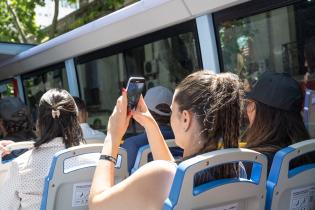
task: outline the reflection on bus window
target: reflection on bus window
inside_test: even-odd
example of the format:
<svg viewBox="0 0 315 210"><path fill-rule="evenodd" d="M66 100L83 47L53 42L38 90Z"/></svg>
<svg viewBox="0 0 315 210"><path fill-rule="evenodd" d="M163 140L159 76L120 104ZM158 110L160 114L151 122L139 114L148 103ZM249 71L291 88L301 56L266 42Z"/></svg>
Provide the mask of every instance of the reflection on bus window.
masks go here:
<svg viewBox="0 0 315 210"><path fill-rule="evenodd" d="M9 82L4 82L2 83L1 81L0 86L0 98L6 97L9 96L15 96L13 84L13 81L10 80Z"/></svg>
<svg viewBox="0 0 315 210"><path fill-rule="evenodd" d="M35 121L36 117L36 116L38 104L41 97L45 92L53 88L61 88L67 90L69 90L67 78L65 68L59 68L57 69L48 71L42 70L40 70L36 72L29 75L23 75L23 83L24 85L27 103L28 104L31 111L32 116Z"/></svg>
<svg viewBox="0 0 315 210"><path fill-rule="evenodd" d="M121 90L122 84L124 72L123 58L122 54L118 54L107 57L93 60L89 62L77 65L77 70L80 87L81 98L85 101L89 115L88 122L93 128L98 130L105 131L108 119L119 95Z"/></svg>
<svg viewBox="0 0 315 210"><path fill-rule="evenodd" d="M174 89L175 85L195 69L199 69L195 39L192 32L189 32L151 42L137 47L126 49L121 49L121 53L100 58L91 59L77 65L77 71L79 80L81 97L86 102L89 115L88 123L93 126L96 120L100 120L97 127L104 132L107 126L107 122L109 117L118 97L121 93L121 88L126 85L129 76L143 76L146 80L146 85L145 89L158 85L162 85L170 89ZM137 127L130 128L128 133L133 133L141 130Z"/></svg>
<svg viewBox="0 0 315 210"><path fill-rule="evenodd" d="M299 82L303 83L303 76L307 69L304 67L303 48L305 40L315 35L314 27L315 25L315 3L310 1L301 1L298 3L267 11L256 15L244 17L237 19L226 20L218 24L218 31L222 56L222 68L226 71L231 71L239 75L251 83L257 80L264 71L269 70L280 72L287 72L294 76Z"/></svg>
<svg viewBox="0 0 315 210"><path fill-rule="evenodd" d="M161 85L170 89L173 89L177 83L194 70L199 68L197 58L196 45L192 32L187 33L153 42L137 48L131 49L126 51L126 63L127 69L130 75L144 75L147 80L147 89L148 89L157 85Z"/></svg>

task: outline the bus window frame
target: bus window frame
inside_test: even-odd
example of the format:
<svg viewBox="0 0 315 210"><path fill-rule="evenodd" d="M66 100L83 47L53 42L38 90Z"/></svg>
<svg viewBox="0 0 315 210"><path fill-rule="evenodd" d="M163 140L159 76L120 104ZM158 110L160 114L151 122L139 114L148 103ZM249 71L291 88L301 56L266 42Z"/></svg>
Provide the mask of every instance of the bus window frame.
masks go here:
<svg viewBox="0 0 315 210"><path fill-rule="evenodd" d="M196 41L196 45L197 59L198 65L201 69L203 67L202 62L200 46L198 35L197 26L196 20L194 19L186 22L180 23L176 25L172 26L135 38L116 44L107 47L102 49L98 50L82 55L75 57L75 65L83 64L94 60L102 58L111 56L116 54L123 53L128 50L146 45L147 44L160 40L169 38L178 35L191 32L193 36Z"/></svg>

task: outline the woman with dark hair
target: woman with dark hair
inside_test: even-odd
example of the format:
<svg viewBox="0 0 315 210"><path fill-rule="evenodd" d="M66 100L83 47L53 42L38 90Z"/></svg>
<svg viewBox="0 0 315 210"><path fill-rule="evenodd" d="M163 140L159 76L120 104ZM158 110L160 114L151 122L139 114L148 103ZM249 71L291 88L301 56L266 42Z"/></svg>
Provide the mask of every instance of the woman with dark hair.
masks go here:
<svg viewBox="0 0 315 210"><path fill-rule="evenodd" d="M12 210L19 209L23 209L36 210L40 208L44 184L44 179L47 175L53 155L57 152L66 148L78 145L83 141L82 132L78 121L77 114L78 113L76 105L72 97L67 91L58 89L51 89L42 96L39 105L37 127L38 140L37 138L34 149L30 150L12 161L12 165L10 169L10 175L0 190L0 197L6 199L0 199L0 209L8 209Z"/></svg>
<svg viewBox="0 0 315 210"><path fill-rule="evenodd" d="M124 90L122 95L118 100L108 124L108 131L100 160L96 169L90 193L89 208L93 210L100 209L162 209L164 200L167 198L176 169L174 159L167 146L156 122L150 113L142 97L141 97L136 110L132 112L128 117L127 112L127 98L126 93ZM218 74L213 74L208 71L199 71L188 76L179 84L175 91L171 107L172 112L171 117L171 124L175 137L175 141L178 146L184 149L184 160L199 154L219 149L219 144L225 148L237 148L238 144L240 123L242 90L243 86L236 75L230 73ZM143 166L125 180L114 186L114 171L115 159L121 139L126 131L131 116L145 128L155 161L153 161ZM199 184L210 179L238 176L238 164L233 164L218 168L216 170L200 174L195 180L195 183Z"/></svg>
<svg viewBox="0 0 315 210"><path fill-rule="evenodd" d="M245 140L247 143L247 148L255 150L264 154L268 157L268 168L269 170L274 156L278 150L300 141L306 140L310 138L309 134L304 124L301 112L303 104L303 93L297 81L294 80L289 74L283 73L279 73L265 72L252 90L252 91L247 94L247 101L246 110L249 121L249 127L245 134Z"/></svg>
<svg viewBox="0 0 315 210"><path fill-rule="evenodd" d="M36 139L36 136L33 130L33 124L31 118L30 113L26 105L17 97L13 97L9 96L11 97L6 97L0 100L0 131L2 134L2 139L6 140L10 140L14 142L27 141ZM15 150L10 155L7 151L6 154L2 159L6 161L13 159L17 157L27 150Z"/></svg>
<svg viewBox="0 0 315 210"><path fill-rule="evenodd" d="M30 113L26 105L17 97L13 97L9 96L11 97L6 97L0 100L0 116L1 120L0 124L2 129L4 139L9 139L15 142L31 140L35 139L37 137L33 131L33 124L31 118Z"/></svg>

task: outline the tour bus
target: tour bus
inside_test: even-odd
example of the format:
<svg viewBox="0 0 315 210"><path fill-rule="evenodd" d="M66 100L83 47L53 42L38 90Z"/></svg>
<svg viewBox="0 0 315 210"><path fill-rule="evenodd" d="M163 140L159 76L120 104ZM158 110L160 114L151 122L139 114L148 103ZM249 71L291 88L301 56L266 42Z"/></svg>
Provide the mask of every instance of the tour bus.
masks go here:
<svg viewBox="0 0 315 210"><path fill-rule="evenodd" d="M212 1L208 0L163 1L157 0L142 0L115 12L37 46L27 45L19 46L21 53L2 52L0 63L0 78L2 91L10 84L17 95L34 110L38 100L45 91L53 87L65 88L74 96L79 96L86 101L90 115L89 124L101 119L102 129L105 129L107 120L121 89L126 83L130 76L143 76L146 80L146 89L159 84L174 90L175 85L188 74L199 69L207 69L217 72L231 71L238 74L250 84L254 83L262 72L269 70L291 73L298 81L302 81L305 72L303 46L310 37L315 36L314 1L310 0L297 1L279 0L271 1L257 0L253 1L235 0Z"/></svg>
<svg viewBox="0 0 315 210"><path fill-rule="evenodd" d="M119 95L126 84L130 76L141 76L145 78L145 89L159 85L172 89L187 75L200 69L206 69L215 73L226 72L232 72L238 74L250 88L264 71L289 72L298 82L303 83L306 68L304 64L304 46L310 38L315 37L315 0L309 0L154 0L140 0L135 3L39 45L22 45L6 43L0 43L0 87L1 97L12 94L5 90L10 87L13 91L13 95L17 96L28 105L35 119L37 103L44 92L52 88L62 88L67 90L74 96L79 96L86 102L89 113L88 123L92 125L102 121L98 129L105 131L108 119ZM238 209L230 203L225 209ZM135 127L131 132L137 132L138 127Z"/></svg>

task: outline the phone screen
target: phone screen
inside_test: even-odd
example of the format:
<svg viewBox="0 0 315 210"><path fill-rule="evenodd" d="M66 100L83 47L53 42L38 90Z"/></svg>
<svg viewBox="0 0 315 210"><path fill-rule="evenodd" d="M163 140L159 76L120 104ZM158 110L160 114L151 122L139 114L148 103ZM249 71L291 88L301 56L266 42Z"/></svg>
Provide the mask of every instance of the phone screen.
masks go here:
<svg viewBox="0 0 315 210"><path fill-rule="evenodd" d="M145 82L144 78L140 77L131 77L128 82L127 89L128 104L128 108L129 110L133 110L135 109L137 105L141 94L144 88L144 82Z"/></svg>

